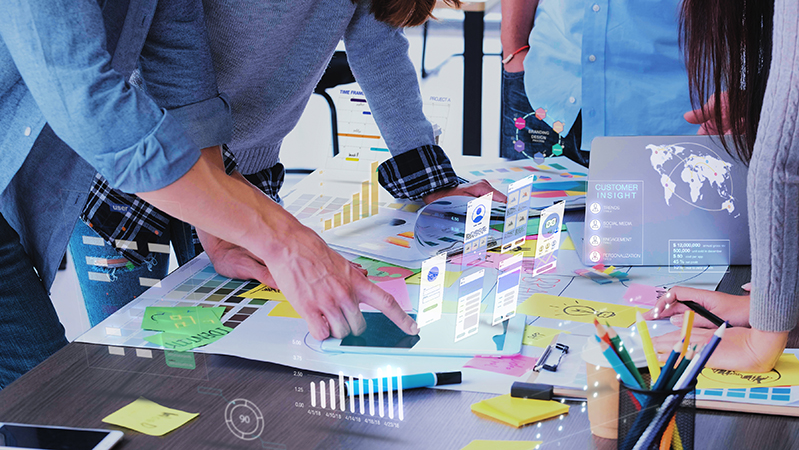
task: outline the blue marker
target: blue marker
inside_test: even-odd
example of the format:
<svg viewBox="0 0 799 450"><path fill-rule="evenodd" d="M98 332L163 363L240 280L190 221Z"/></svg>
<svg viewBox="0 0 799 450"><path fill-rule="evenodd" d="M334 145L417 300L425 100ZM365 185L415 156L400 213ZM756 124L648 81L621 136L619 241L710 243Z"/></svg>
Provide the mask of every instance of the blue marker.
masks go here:
<svg viewBox="0 0 799 450"><path fill-rule="evenodd" d="M462 372L427 373L401 376L401 384L403 390L440 385L456 384L460 384L462 380ZM378 384L378 379L374 379L371 383L364 383L365 394L370 394L368 385L373 387L375 393L380 389L377 387L382 385L382 391L386 392L391 385L395 390L398 385L396 376L391 377L391 383L389 383L386 377L382 378L382 383ZM360 395L360 380L354 380L351 386L349 382L344 383L348 394L351 390L353 395Z"/></svg>

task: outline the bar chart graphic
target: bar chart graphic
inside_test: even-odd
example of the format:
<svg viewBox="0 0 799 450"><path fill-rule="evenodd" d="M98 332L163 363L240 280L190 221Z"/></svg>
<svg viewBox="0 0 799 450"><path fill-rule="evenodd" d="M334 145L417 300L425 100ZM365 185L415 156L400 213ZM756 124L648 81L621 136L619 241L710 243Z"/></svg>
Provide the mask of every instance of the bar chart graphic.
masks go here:
<svg viewBox="0 0 799 450"><path fill-rule="evenodd" d="M370 162L369 179L362 182L360 188L360 192L353 193L349 202L343 204L330 217L320 219L323 225L323 231L327 231L350 223L379 214L379 209L378 198L379 194L378 187L378 161Z"/></svg>
<svg viewBox="0 0 799 450"><path fill-rule="evenodd" d="M365 379L360 375L356 378L349 376L345 378L344 374L340 372L337 378L310 383L310 407L326 410L373 416L377 416L381 418L404 420L402 377L401 369L397 368L393 370L389 365L385 371L378 369L376 379Z"/></svg>

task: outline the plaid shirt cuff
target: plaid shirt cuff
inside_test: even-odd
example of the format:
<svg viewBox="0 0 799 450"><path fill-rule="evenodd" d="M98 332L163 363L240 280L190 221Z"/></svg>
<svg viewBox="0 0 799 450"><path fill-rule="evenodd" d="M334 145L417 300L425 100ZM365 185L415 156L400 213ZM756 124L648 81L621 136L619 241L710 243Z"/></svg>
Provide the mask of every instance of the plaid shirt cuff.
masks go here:
<svg viewBox="0 0 799 450"><path fill-rule="evenodd" d="M255 173L247 175L243 175L248 181L275 201L276 203L280 203L279 193L285 178L285 168L280 162L271 167ZM237 166L234 155L229 150L227 145L223 145L223 158L226 172L229 176L233 171L237 170Z"/></svg>
<svg viewBox="0 0 799 450"><path fill-rule="evenodd" d="M393 197L414 200L419 200L424 196L438 190L457 186L460 182L453 169L451 163L442 149L436 145L425 145L413 150L397 155L381 164L378 169L379 182Z"/></svg>

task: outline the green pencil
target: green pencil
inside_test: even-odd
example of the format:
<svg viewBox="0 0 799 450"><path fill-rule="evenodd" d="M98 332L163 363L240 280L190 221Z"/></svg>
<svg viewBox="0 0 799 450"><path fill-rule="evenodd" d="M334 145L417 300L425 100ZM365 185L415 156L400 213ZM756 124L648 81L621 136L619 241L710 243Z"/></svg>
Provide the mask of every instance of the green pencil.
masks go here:
<svg viewBox="0 0 799 450"><path fill-rule="evenodd" d="M606 329L614 349L618 354L624 364L640 384L642 386L647 386L639 371L633 362L632 359L624 346L622 340L606 321Z"/></svg>
<svg viewBox="0 0 799 450"><path fill-rule="evenodd" d="M694 345L693 348L689 348L685 355L681 361L666 385L665 390L672 390L674 386L681 376L689 364L694 355L696 351L697 345Z"/></svg>

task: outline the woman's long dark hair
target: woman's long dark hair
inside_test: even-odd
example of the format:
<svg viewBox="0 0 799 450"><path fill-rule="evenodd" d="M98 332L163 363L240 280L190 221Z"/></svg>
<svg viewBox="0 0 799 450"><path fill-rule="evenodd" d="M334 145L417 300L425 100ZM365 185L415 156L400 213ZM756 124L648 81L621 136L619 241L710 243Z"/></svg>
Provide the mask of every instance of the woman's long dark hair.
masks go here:
<svg viewBox="0 0 799 450"><path fill-rule="evenodd" d="M436 0L372 0L372 2L370 10L377 20L388 24L397 27L417 26L422 24L429 18L433 18L432 12L436 4ZM460 0L444 0L446 4L454 8L460 7Z"/></svg>
<svg viewBox="0 0 799 450"><path fill-rule="evenodd" d="M727 91L728 122L731 128L734 150L743 161L748 163L751 158L764 97L771 59L774 0L684 0L681 18L680 40L685 54L692 105L698 109L713 96L715 103L710 119L720 133L723 129L721 92ZM724 149L733 156L733 151L725 139L721 139Z"/></svg>

